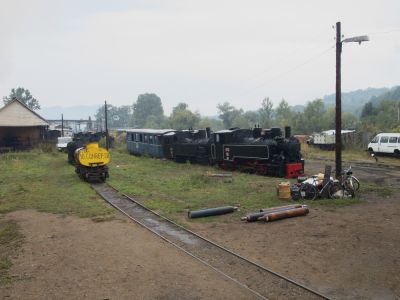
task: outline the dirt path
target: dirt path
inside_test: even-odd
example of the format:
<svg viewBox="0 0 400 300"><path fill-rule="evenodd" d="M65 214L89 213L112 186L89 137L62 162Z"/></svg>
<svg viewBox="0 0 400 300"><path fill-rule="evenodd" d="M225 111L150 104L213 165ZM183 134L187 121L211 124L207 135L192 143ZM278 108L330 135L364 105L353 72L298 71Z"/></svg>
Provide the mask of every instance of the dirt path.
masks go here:
<svg viewBox="0 0 400 300"><path fill-rule="evenodd" d="M16 220L26 238L22 247L14 259L14 264L9 273L14 277L13 282L0 288L0 298L5 299L166 299L247 299L251 298L244 289L211 270L135 224L119 220L100 223L96 223L90 220L40 213L33 211L20 211L6 215L6 219Z"/></svg>
<svg viewBox="0 0 400 300"><path fill-rule="evenodd" d="M371 193L361 197L361 203L355 205L338 208L313 208L308 216L269 223L224 223L225 216L221 216L218 223L190 222L190 226L199 233L272 269L336 299L400 299L400 193L384 197ZM400 171L372 167L364 168L354 167L355 175L361 180L361 184L368 182L377 184L397 186L400 178ZM324 162L312 162L307 165L307 172L313 174L324 171Z"/></svg>

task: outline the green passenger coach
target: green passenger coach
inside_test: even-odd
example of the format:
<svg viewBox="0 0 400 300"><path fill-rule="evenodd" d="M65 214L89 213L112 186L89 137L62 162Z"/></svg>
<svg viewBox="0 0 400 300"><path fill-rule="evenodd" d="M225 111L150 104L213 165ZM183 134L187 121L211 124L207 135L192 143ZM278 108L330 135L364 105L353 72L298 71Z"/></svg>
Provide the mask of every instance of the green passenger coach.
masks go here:
<svg viewBox="0 0 400 300"><path fill-rule="evenodd" d="M171 158L172 155L170 146L172 141L168 133L176 131L172 129L126 129L127 148L130 153L136 155L148 155L153 157L166 158Z"/></svg>

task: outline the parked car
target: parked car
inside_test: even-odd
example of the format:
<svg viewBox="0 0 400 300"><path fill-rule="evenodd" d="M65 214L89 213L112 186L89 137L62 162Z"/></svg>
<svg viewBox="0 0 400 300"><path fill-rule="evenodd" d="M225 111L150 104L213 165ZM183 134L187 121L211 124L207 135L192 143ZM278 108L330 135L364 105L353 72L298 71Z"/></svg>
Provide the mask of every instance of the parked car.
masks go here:
<svg viewBox="0 0 400 300"><path fill-rule="evenodd" d="M58 137L57 140L57 144L56 146L59 151L66 151L67 149L67 144L72 141L72 137Z"/></svg>
<svg viewBox="0 0 400 300"><path fill-rule="evenodd" d="M380 153L393 154L400 157L400 133L380 133L374 137L369 144L368 143L367 150L371 153Z"/></svg>

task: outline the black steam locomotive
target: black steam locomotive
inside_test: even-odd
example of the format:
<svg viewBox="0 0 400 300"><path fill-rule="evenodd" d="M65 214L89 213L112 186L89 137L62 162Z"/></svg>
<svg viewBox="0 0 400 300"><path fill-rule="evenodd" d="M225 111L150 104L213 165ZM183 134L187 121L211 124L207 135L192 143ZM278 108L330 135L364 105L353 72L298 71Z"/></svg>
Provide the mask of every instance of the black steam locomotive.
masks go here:
<svg viewBox="0 0 400 300"><path fill-rule="evenodd" d="M226 169L236 169L247 172L280 177L293 178L304 174L304 161L301 156L299 140L291 136L290 127L286 127L284 136L280 128L262 129L257 127L253 129L245 129L233 128L212 133L209 128L198 130L159 130L141 129L127 130L127 146L129 151L134 154L148 154L154 156L172 159L179 163L189 161L193 163L216 165Z"/></svg>

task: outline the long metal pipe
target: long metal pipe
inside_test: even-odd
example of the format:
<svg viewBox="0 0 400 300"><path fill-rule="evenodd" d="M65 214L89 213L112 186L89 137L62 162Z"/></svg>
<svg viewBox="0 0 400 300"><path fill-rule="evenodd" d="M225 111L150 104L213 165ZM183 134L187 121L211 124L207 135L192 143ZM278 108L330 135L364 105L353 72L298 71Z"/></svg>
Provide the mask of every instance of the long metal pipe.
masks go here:
<svg viewBox="0 0 400 300"><path fill-rule="evenodd" d="M258 221L259 219L267 214L277 212L285 211L303 207L303 206L299 204L297 205L291 205L279 207L276 207L268 209L264 209L260 210L260 212L249 214L244 217L241 218L242 221L253 222Z"/></svg>
<svg viewBox="0 0 400 300"><path fill-rule="evenodd" d="M301 208L297 208L289 210L271 213L269 213L258 219L259 221L263 221L268 222L277 220L287 218L305 215L309 213L309 209L307 207L303 207Z"/></svg>
<svg viewBox="0 0 400 300"><path fill-rule="evenodd" d="M265 212L277 210L285 208L298 208L303 206L305 205L297 204L291 204L293 205L289 205L283 206L275 207L260 209L260 212Z"/></svg>
<svg viewBox="0 0 400 300"><path fill-rule="evenodd" d="M226 206L224 207L212 208L208 209L193 211L189 211L188 213L188 217L191 218L196 218L212 216L230 213L233 212L239 208L235 206Z"/></svg>

